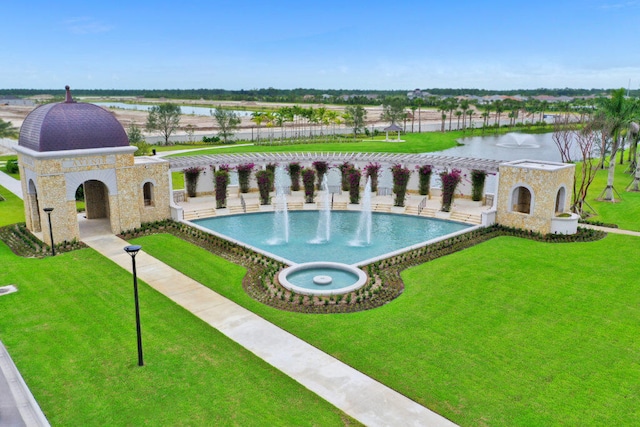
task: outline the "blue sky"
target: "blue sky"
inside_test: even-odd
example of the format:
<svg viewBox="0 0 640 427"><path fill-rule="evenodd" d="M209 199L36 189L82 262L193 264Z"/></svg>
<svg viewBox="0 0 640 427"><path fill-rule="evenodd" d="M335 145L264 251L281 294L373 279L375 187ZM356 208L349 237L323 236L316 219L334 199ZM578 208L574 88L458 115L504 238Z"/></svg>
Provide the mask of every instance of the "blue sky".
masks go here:
<svg viewBox="0 0 640 427"><path fill-rule="evenodd" d="M3 4L0 50L0 88L85 88L89 89L200 88L247 89L259 88L382 89L447 88L517 89L552 88L612 88L623 87L640 88L640 37L637 30L640 20L640 1L598 0L566 1L500 1L362 0L290 1L217 0L203 1L36 1L23 2L13 1Z"/></svg>

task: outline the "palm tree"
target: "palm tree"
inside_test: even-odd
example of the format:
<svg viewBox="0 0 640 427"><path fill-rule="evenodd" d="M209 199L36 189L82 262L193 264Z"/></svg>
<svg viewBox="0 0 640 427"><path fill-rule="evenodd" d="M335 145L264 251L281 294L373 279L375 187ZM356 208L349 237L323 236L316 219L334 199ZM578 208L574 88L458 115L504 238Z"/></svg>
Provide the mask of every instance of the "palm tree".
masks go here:
<svg viewBox="0 0 640 427"><path fill-rule="evenodd" d="M468 124L470 128L471 126L473 130L472 116L476 113L475 112L473 109L470 108L466 110L465 113L468 117Z"/></svg>
<svg viewBox="0 0 640 427"><path fill-rule="evenodd" d="M449 116L449 131L451 131L451 127L452 121L453 111L457 108L458 104L458 100L455 98L448 98L447 102L448 106Z"/></svg>
<svg viewBox="0 0 640 427"><path fill-rule="evenodd" d="M421 130L421 108L423 104L424 106L424 102L422 98L416 98L414 101L418 108L418 131L420 134Z"/></svg>
<svg viewBox="0 0 640 427"><path fill-rule="evenodd" d="M438 112L442 113L441 117L442 119L441 128L441 132L445 132L445 126L446 116L447 118L446 112L448 109L448 105L446 100L441 100L439 104L438 105Z"/></svg>
<svg viewBox="0 0 640 427"><path fill-rule="evenodd" d="M615 167L615 158L617 151L621 144L624 131L629 127L631 122L635 119L639 112L638 103L634 100L625 98L625 89L621 88L612 92L611 98L601 98L598 104L598 112L604 120L603 136L604 135L611 140L611 149L608 174L607 185L599 197L606 201L615 201L614 194L615 189L613 185L614 181Z"/></svg>
<svg viewBox="0 0 640 427"><path fill-rule="evenodd" d="M494 124L496 125L496 129L499 129L500 125L500 118L501 114L504 110L503 102L499 100L498 101L494 101L493 105L493 109L496 111L496 116Z"/></svg>
<svg viewBox="0 0 640 427"><path fill-rule="evenodd" d="M463 100L461 100L459 106L461 110L463 115L462 120L463 118L463 131L466 127L466 112L469 108L470 104L470 101L465 99Z"/></svg>
<svg viewBox="0 0 640 427"><path fill-rule="evenodd" d="M413 134L414 130L415 114L415 112L418 108L419 107L415 104L413 104L409 106L409 107L412 113L411 120L412 120L411 125L411 131Z"/></svg>
<svg viewBox="0 0 640 427"><path fill-rule="evenodd" d="M260 137L260 128L261 124L266 118L265 114L262 112L253 112L252 115L251 121L255 122L257 126L257 140L259 143Z"/></svg>
<svg viewBox="0 0 640 427"><path fill-rule="evenodd" d="M460 130L460 120L462 115L463 117L463 111L458 109L458 110L455 111L455 115L457 116L457 130Z"/></svg>
<svg viewBox="0 0 640 427"><path fill-rule="evenodd" d="M6 122L1 119L0 120L0 138L6 138L17 139L19 135L19 132L17 128L13 126L11 122L9 121Z"/></svg>
<svg viewBox="0 0 640 427"><path fill-rule="evenodd" d="M323 134L323 125L324 125L326 121L327 111L326 107L320 107L315 110L314 109L313 119L314 123L318 123L320 126L320 135L322 138Z"/></svg>

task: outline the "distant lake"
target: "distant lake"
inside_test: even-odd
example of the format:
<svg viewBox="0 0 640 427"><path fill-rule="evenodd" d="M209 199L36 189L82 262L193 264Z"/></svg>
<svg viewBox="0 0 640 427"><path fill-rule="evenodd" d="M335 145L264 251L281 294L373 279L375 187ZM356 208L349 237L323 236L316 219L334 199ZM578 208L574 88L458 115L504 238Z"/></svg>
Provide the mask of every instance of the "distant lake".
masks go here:
<svg viewBox="0 0 640 427"><path fill-rule="evenodd" d="M463 145L445 150L438 153L443 155L509 161L524 159L561 162L560 153L552 138L553 133L535 134L529 134L513 132L501 135L492 135L468 137L457 141Z"/></svg>
<svg viewBox="0 0 640 427"><path fill-rule="evenodd" d="M94 104L105 108L113 108L131 110L136 110L147 111L154 105L131 104L119 102L94 102ZM210 116L211 112L216 108L188 106L180 105L182 114L189 115ZM237 110L230 110L235 112L239 117L251 116L252 112L251 111Z"/></svg>

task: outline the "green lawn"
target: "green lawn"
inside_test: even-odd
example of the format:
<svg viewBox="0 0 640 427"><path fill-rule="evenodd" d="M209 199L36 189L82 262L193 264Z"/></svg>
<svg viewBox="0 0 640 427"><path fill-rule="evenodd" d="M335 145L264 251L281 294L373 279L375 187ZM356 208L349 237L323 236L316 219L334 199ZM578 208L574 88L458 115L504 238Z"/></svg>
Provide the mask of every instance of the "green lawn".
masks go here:
<svg viewBox="0 0 640 427"><path fill-rule="evenodd" d="M0 195L4 201L0 201L0 226L3 226L25 221L23 201L5 188L0 185Z"/></svg>
<svg viewBox="0 0 640 427"><path fill-rule="evenodd" d="M629 192L625 190L633 180L633 175L624 172L628 167L628 162L623 165L617 165L614 181L614 187L621 196L621 200L615 203L594 200L599 197L606 186L608 171L604 170L598 171L597 175L589 190L588 202L593 208L596 211L597 215L589 219L611 224L617 224L619 228L637 231L640 231L640 192Z"/></svg>
<svg viewBox="0 0 640 427"><path fill-rule="evenodd" d="M470 136L470 132L460 132L443 133L435 132L406 134L401 136L406 142L392 142L365 140L356 140L352 141L345 139L338 142L323 142L304 144L243 146L238 147L231 145L229 147L198 151L197 155L212 154L266 152L378 152L401 153L418 153L439 151L459 145L456 140L465 136ZM193 153L178 153L172 156L184 156L193 155ZM480 134L476 130L475 135Z"/></svg>
<svg viewBox="0 0 640 427"><path fill-rule="evenodd" d="M266 425L343 425L353 421L331 405L144 284L140 284L141 313L145 367L138 368L131 275L89 248L45 259L25 259L13 255L4 243L0 242L0 285L15 284L20 291L0 297L0 337L52 425L80 426L203 425L261 426ZM225 262L209 265L217 274L216 281L240 282L244 272L242 268Z"/></svg>
<svg viewBox="0 0 640 427"><path fill-rule="evenodd" d="M171 177L172 175L172 186L173 190L177 190L184 189L185 187L184 173L182 172L172 172Z"/></svg>
<svg viewBox="0 0 640 427"><path fill-rule="evenodd" d="M637 290L637 266L631 262L638 246L638 238L615 235L594 243L549 244L508 237L498 238L463 251L411 269L403 273L406 289L402 296L386 306L366 312L340 315L308 315L284 312L259 304L244 293L238 280L218 280L214 264L226 269L212 254L167 235L136 239L146 251L303 339L461 425L633 425L640 419L640 366L637 360L640 344L636 338L640 315L640 294Z"/></svg>
<svg viewBox="0 0 640 427"><path fill-rule="evenodd" d="M17 160L17 156L15 155L6 155L4 156L0 156L0 170L3 172L16 179L20 179L20 177L19 173L9 173L6 169L6 162L9 160Z"/></svg>

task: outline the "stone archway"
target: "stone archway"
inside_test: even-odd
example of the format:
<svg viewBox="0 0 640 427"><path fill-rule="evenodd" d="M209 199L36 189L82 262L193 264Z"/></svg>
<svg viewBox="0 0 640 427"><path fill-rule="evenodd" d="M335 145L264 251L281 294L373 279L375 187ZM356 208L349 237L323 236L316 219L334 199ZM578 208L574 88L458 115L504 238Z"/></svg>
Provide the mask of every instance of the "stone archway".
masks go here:
<svg viewBox="0 0 640 427"><path fill-rule="evenodd" d="M27 221L31 224L34 232L38 232L42 231L43 227L41 222L42 218L40 211L37 190L36 186L33 179L29 179L27 187L27 191L26 198L28 209L28 216Z"/></svg>
<svg viewBox="0 0 640 427"><path fill-rule="evenodd" d="M103 182L96 180L88 180L83 183L85 203L86 219L102 219L110 217L109 200L109 194L108 189Z"/></svg>
<svg viewBox="0 0 640 427"><path fill-rule="evenodd" d="M84 214L78 215L78 225L81 239L95 233L102 234L112 232L111 228L112 224L110 200L110 192L108 186L100 180L91 179L86 181L81 184L83 188L85 208Z"/></svg>

